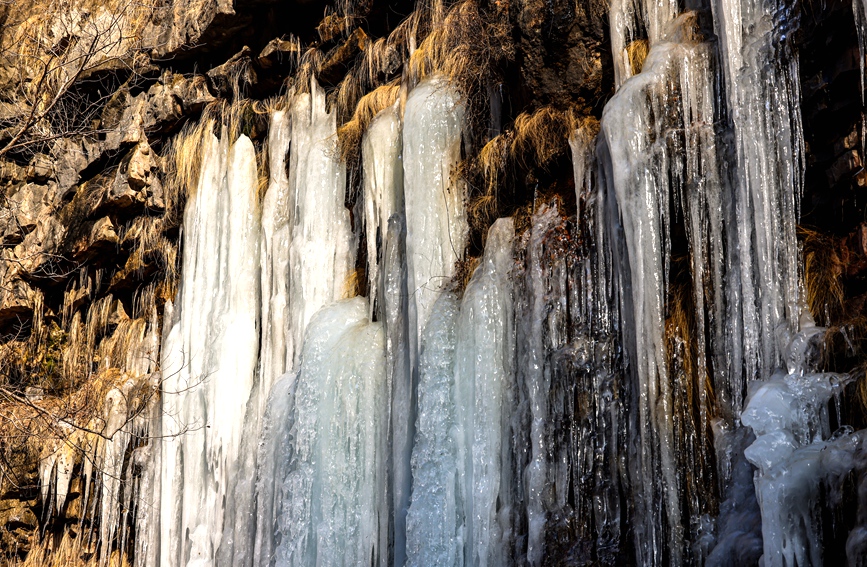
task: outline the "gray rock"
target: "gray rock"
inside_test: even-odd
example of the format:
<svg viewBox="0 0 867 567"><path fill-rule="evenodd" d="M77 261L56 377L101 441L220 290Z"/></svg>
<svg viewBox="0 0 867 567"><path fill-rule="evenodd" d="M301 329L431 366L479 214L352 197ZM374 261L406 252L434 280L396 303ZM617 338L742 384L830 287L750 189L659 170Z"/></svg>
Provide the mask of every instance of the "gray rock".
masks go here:
<svg viewBox="0 0 867 567"><path fill-rule="evenodd" d="M53 208L50 204L50 198L53 192L49 186L30 183L22 186L7 197L5 207L0 208L0 229L2 229L2 242L8 244L20 242L24 236L35 228L39 218L52 212Z"/></svg>
<svg viewBox="0 0 867 567"><path fill-rule="evenodd" d="M256 84L258 79L252 64L250 49L245 46L242 50L233 56L223 64L208 71L207 75L211 80L219 96L231 97L243 92L247 89Z"/></svg>

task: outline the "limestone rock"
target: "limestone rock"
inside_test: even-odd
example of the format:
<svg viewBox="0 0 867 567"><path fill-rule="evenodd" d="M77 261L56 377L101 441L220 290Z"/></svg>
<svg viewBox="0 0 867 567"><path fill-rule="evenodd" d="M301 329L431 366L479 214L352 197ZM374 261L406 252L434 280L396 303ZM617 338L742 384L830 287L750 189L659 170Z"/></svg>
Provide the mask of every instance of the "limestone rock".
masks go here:
<svg viewBox="0 0 867 567"><path fill-rule="evenodd" d="M264 69L268 69L288 63L293 59L300 56L300 43L279 39L272 39L260 53L256 61L259 66Z"/></svg>
<svg viewBox="0 0 867 567"><path fill-rule="evenodd" d="M208 87L206 76L197 74L189 77L179 74L174 74L168 72L162 77L162 82L166 87L180 102L185 114L191 114L200 112L205 105L217 99L211 93Z"/></svg>
<svg viewBox="0 0 867 567"><path fill-rule="evenodd" d="M26 235L23 241L13 248L8 262L14 264L18 270L29 278L40 279L54 279L60 276L64 270L58 267L58 263L61 259L57 253L66 234L66 230L54 214L38 217L35 229Z"/></svg>
<svg viewBox="0 0 867 567"><path fill-rule="evenodd" d="M52 209L50 205L50 197L54 194L49 186L30 183L20 187L6 198L6 206L0 208L0 234L2 234L2 242L6 244L18 243L30 232L35 228L39 218L50 213Z"/></svg>
<svg viewBox="0 0 867 567"><path fill-rule="evenodd" d="M28 550L30 545L30 539L33 532L38 526L38 519L33 511L36 501L22 501L15 499L0 500L0 541L0 552L5 555Z"/></svg>
<svg viewBox="0 0 867 567"><path fill-rule="evenodd" d="M250 49L245 46L242 50L233 56L223 64L210 70L207 74L219 96L230 97L238 93L242 93L257 83L257 76L252 64Z"/></svg>
<svg viewBox="0 0 867 567"><path fill-rule="evenodd" d="M15 163L10 161L0 162L0 182L23 182L26 177L26 169Z"/></svg>
<svg viewBox="0 0 867 567"><path fill-rule="evenodd" d="M236 17L233 0L181 0L164 4L156 9L144 33L144 43L152 47L152 55L160 60L183 52L185 48L197 45L206 45L234 33L248 24L249 22Z"/></svg>
<svg viewBox="0 0 867 567"><path fill-rule="evenodd" d="M146 141L142 141L124 157L116 171L112 183L107 187L104 197L100 203L99 208L114 210L125 210L131 207L144 206L148 201L155 208L163 208L162 196L163 192L157 173L159 169L159 160Z"/></svg>
<svg viewBox="0 0 867 567"><path fill-rule="evenodd" d="M26 170L26 176L28 180L40 182L44 182L53 177L54 169L54 164L50 157L44 154L39 153L34 156Z"/></svg>
<svg viewBox="0 0 867 567"><path fill-rule="evenodd" d="M81 179L80 173L100 158L103 152L103 145L92 136L83 135L74 137L58 139L52 149L52 155L56 158L55 167L56 176L59 188L59 196L61 200Z"/></svg>
<svg viewBox="0 0 867 567"><path fill-rule="evenodd" d="M21 279L21 271L16 263L10 260L8 253L4 249L0 266L0 275L4 284L0 289L0 327L4 327L19 320L28 320L32 313L36 293L28 283Z"/></svg>
<svg viewBox="0 0 867 567"><path fill-rule="evenodd" d="M89 233L86 238L80 239L75 245L73 249L74 259L81 262L89 260L94 258L101 253L105 252L117 247L118 241L118 237L116 228L112 220L108 217L103 217L92 224Z"/></svg>
<svg viewBox="0 0 867 567"><path fill-rule="evenodd" d="M318 74L319 81L324 84L336 85L342 79L351 63L356 57L360 53L366 49L369 39L364 31L360 28L356 28L345 42L334 48L327 56L326 60L321 67Z"/></svg>

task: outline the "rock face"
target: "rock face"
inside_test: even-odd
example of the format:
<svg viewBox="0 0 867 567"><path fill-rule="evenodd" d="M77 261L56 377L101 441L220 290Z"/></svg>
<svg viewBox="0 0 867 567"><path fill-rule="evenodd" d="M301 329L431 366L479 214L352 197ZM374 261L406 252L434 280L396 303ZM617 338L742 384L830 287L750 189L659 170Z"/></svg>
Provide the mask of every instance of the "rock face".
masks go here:
<svg viewBox="0 0 867 567"><path fill-rule="evenodd" d="M174 145L180 130L193 127L201 115L229 101L244 102L237 126L258 144L267 134L261 114L263 103L300 84L291 79L311 71L328 91L328 105L336 108L346 129L364 118L352 117L361 96L397 80L410 59L408 34L419 31L401 23L415 7L409 0L326 3L313 0L183 0L134 3L90 0L24 0L0 5L0 254L0 490L0 557L24 557L38 534L62 527L38 492L40 456L46 437L9 435L14 414L36 390L33 404L69 408L71 399L89 399L100 375L132 372L122 352L135 333L160 332L166 300L173 298L178 267L178 237L185 197L184 172L179 171L176 156L190 150ZM544 168L518 161L498 165L506 185L497 214L518 214L542 190L574 203L575 191L567 144L568 130L582 120L598 119L615 83L608 38L608 2L601 0L481 0L468 4L466 30L485 29L498 38L475 77L461 77L464 94L485 94L469 114L484 122L462 150L468 179L484 170L479 159L482 146L491 141L545 155ZM808 160L802 222L845 254L838 266L846 304L826 323L853 327L867 304L867 242L864 213L867 187L861 133L860 60L850 6L838 3L817 14L801 32L803 104ZM515 135L515 123L526 116L539 117L545 133L536 140ZM481 213L468 247L477 254L490 220ZM93 522L80 503L66 510L67 518ZM364 75L373 60L380 64L376 76ZM357 186L346 197L353 207ZM470 32L461 41L473 43Z"/></svg>

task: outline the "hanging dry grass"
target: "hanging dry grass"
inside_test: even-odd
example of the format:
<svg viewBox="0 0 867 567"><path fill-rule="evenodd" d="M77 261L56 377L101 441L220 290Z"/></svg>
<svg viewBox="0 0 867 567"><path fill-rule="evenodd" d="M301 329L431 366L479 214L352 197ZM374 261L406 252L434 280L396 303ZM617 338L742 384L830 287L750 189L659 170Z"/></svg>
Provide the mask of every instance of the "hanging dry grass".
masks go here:
<svg viewBox="0 0 867 567"><path fill-rule="evenodd" d="M639 39L632 42L626 46L626 53L631 72L633 76L641 72L645 61L649 52L649 43L647 39Z"/></svg>
<svg viewBox="0 0 867 567"><path fill-rule="evenodd" d="M337 132L338 140L338 147L341 159L348 164L356 163L359 155L363 136L370 124L378 113L394 104L398 99L400 88L398 84L384 85L361 97L350 120L338 128Z"/></svg>
<svg viewBox="0 0 867 567"><path fill-rule="evenodd" d="M802 240L804 259L804 277L807 305L816 322L823 326L830 326L839 323L843 313L845 297L841 279L846 267L841 254L842 243L835 237L804 228L799 229Z"/></svg>
<svg viewBox="0 0 867 567"><path fill-rule="evenodd" d="M544 106L532 112L524 112L517 117L514 124L515 134L510 151L525 168L538 167L546 168L558 157L568 151L568 142L571 135L589 119L585 116L579 114L577 110L572 108L563 109L551 106Z"/></svg>
<svg viewBox="0 0 867 567"><path fill-rule="evenodd" d="M486 18L474 0L468 0L454 5L444 17L440 15L443 9L438 2L431 10L431 30L411 56L407 63L405 77L407 85L411 88L425 77L434 73L444 74L452 80L465 95L477 92L479 87L489 76L496 62L515 55L508 33L500 22Z"/></svg>

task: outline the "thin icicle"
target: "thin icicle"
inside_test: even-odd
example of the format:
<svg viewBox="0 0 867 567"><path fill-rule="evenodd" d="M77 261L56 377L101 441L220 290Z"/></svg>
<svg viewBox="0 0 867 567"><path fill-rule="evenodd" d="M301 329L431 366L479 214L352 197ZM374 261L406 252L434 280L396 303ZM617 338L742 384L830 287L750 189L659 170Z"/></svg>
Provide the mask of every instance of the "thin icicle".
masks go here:
<svg viewBox="0 0 867 567"><path fill-rule="evenodd" d="M368 265L368 284L371 315L376 307L377 293L379 286L379 275L389 218L394 214L404 214L401 122L397 103L392 106L379 113L371 123L362 140L362 147L364 202Z"/></svg>

